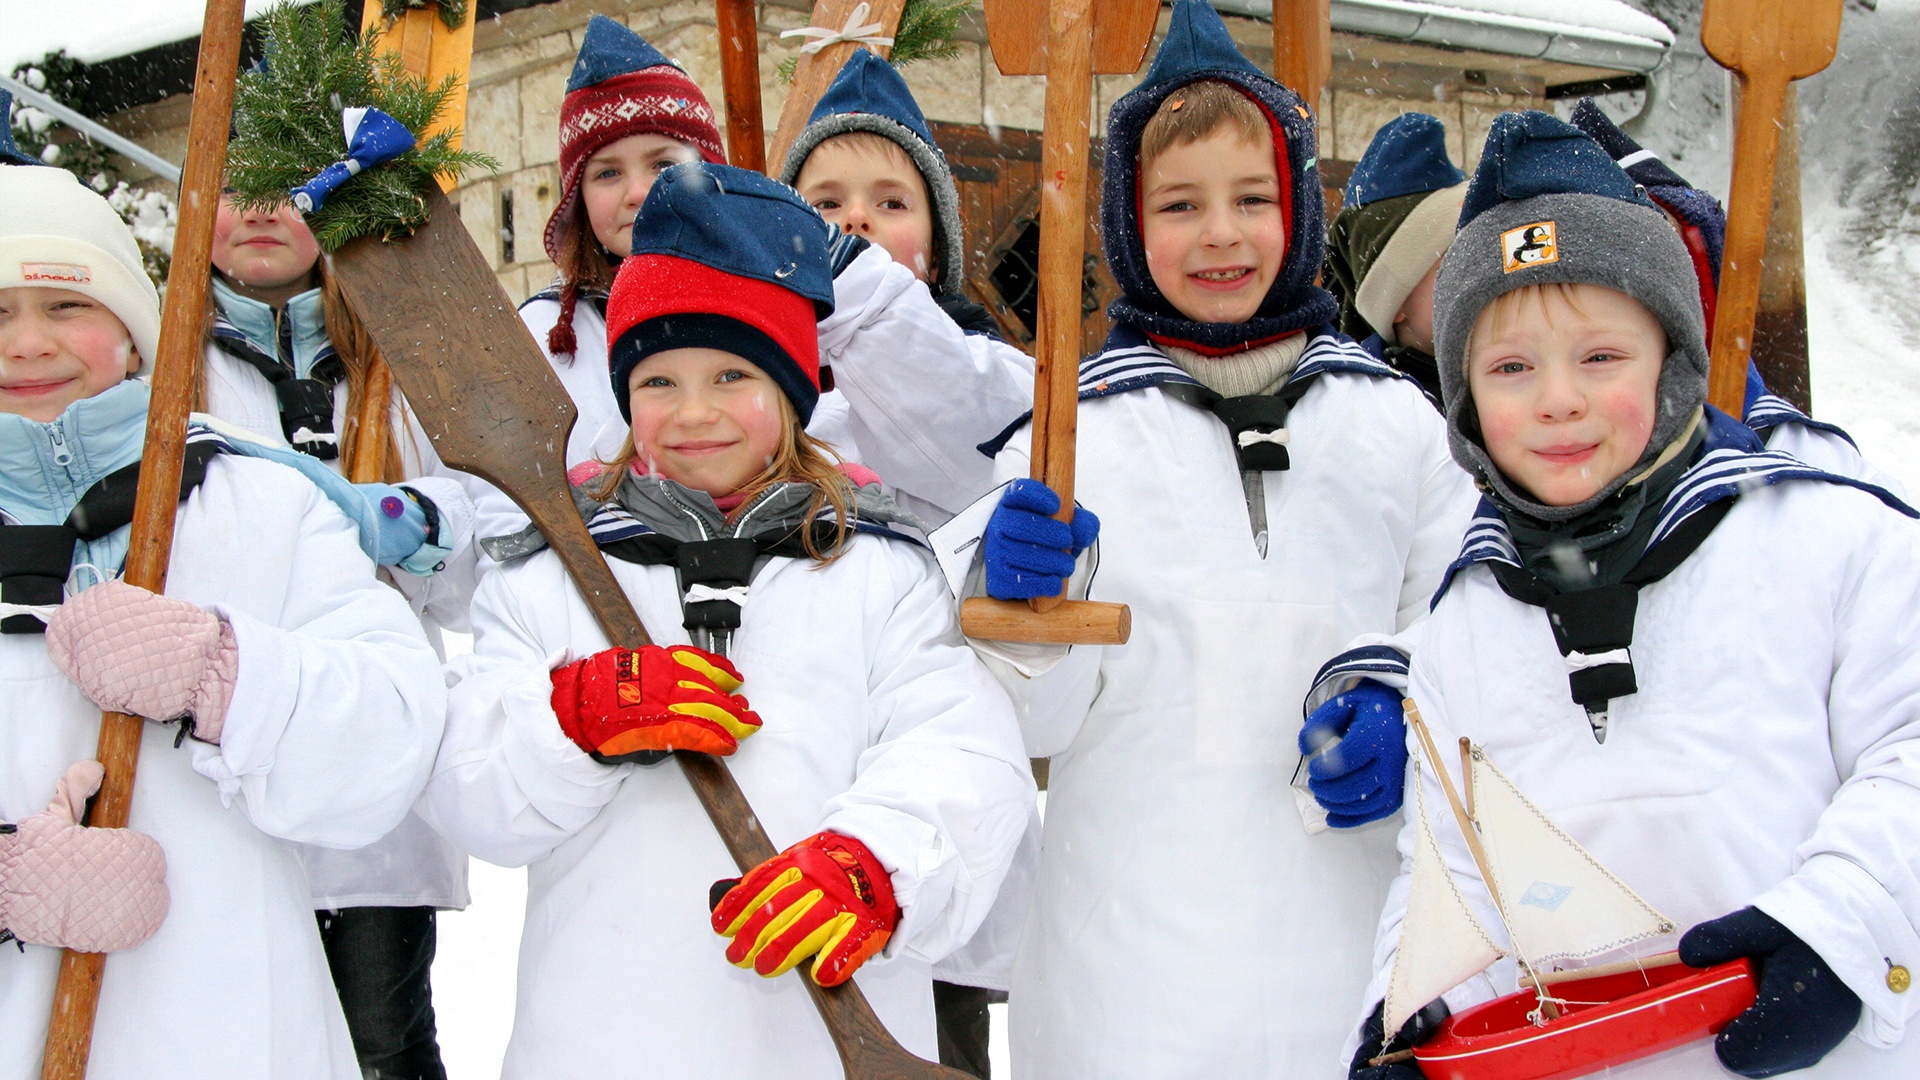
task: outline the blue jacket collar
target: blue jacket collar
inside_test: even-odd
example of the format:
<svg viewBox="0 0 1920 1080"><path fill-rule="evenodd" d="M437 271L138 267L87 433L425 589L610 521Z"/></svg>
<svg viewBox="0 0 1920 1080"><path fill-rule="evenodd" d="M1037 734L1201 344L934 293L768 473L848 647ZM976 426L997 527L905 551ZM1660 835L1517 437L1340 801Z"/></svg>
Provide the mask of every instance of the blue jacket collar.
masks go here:
<svg viewBox="0 0 1920 1080"><path fill-rule="evenodd" d="M15 414L0 415L0 511L16 524L46 525L62 523L85 491L105 475L139 460L143 447L150 392L147 383L130 379L99 394L72 404L52 423L37 422Z"/></svg>
<svg viewBox="0 0 1920 1080"><path fill-rule="evenodd" d="M283 355L280 345L280 325L273 307L240 294L215 275L213 280L216 314L215 336L223 341L242 343L260 355L291 367L294 377L315 379L314 369L335 354L327 331L321 290L317 288L298 294L287 301L280 318L287 319L292 356Z"/></svg>

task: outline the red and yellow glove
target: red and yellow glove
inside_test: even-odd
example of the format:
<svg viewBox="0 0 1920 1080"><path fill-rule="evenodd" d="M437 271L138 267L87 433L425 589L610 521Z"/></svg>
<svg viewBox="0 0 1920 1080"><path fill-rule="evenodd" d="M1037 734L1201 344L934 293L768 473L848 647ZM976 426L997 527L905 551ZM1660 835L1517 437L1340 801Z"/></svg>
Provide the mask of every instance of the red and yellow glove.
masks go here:
<svg viewBox="0 0 1920 1080"><path fill-rule="evenodd" d="M745 698L733 693L742 683L742 677L725 658L688 646L661 647L649 645L637 650L608 649L553 671L551 705L566 736L597 760L615 764L651 752L686 750L724 756L733 754L740 741L760 729L762 723Z"/></svg>
<svg viewBox="0 0 1920 1080"><path fill-rule="evenodd" d="M732 939L726 951L727 960L769 978L781 975L815 955L810 975L819 986L835 986L847 981L866 960L883 949L900 917L887 872L867 847L855 838L821 831L750 871L721 898L711 914L714 931Z"/></svg>

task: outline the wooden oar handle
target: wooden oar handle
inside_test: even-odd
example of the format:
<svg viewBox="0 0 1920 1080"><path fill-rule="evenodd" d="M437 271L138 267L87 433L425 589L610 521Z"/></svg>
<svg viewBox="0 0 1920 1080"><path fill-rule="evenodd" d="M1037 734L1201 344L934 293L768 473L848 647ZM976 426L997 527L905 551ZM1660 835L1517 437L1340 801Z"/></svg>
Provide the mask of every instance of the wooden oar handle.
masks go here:
<svg viewBox="0 0 1920 1080"><path fill-rule="evenodd" d="M1741 76L1742 92L1736 120L1734 155L1720 288L1717 295L1708 398L1712 405L1736 419L1743 418L1747 368L1762 283L1762 264L1772 203L1779 138L1778 122L1786 95L1787 79L1773 71L1766 71L1752 77Z"/></svg>
<svg viewBox="0 0 1920 1080"><path fill-rule="evenodd" d="M1018 601L1006 601L978 597L965 600L961 605L960 624L964 635L980 640L1048 644L1087 644L1110 645L1124 644L1129 640L1131 625L1130 608L1124 604L1053 599L1054 605L1042 613Z"/></svg>
<svg viewBox="0 0 1920 1080"><path fill-rule="evenodd" d="M759 45L755 0L715 0L717 28L721 55L728 160L730 164L762 173L767 171L766 148L758 61Z"/></svg>

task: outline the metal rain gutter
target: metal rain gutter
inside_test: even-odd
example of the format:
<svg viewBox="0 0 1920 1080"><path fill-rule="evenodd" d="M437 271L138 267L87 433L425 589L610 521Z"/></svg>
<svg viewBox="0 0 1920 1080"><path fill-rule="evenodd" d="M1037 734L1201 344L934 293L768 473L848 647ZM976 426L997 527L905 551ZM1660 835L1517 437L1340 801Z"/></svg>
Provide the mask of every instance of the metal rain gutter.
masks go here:
<svg viewBox="0 0 1920 1080"><path fill-rule="evenodd" d="M1422 0L1330 0L1332 29L1386 40L1447 47L1649 74L1661 64L1673 42L1670 32L1662 38L1583 26L1551 19L1481 11ZM1273 0L1210 0L1213 6L1224 13L1271 20Z"/></svg>

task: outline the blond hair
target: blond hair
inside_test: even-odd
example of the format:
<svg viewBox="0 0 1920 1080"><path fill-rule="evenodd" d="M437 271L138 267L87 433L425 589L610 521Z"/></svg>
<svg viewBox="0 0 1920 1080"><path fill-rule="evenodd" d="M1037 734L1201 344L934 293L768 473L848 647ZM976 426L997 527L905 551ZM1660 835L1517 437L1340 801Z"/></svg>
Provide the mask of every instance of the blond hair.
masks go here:
<svg viewBox="0 0 1920 1080"><path fill-rule="evenodd" d="M806 432L791 401L783 393L777 394L783 433L766 467L738 490L744 496L739 507L744 508L766 489L781 483L804 483L813 489L800 532L802 546L807 555L825 566L844 554L854 512L854 486L839 467L841 459L831 446ZM631 429L613 459L602 462L605 471L586 488L590 496L601 501L611 499L640 456ZM835 525L832 543L823 550L810 523L830 509Z"/></svg>
<svg viewBox="0 0 1920 1080"><path fill-rule="evenodd" d="M1162 101L1142 132L1140 146L1140 166L1143 171L1160 155L1173 148L1203 139L1225 125L1230 125L1244 139L1257 144L1272 139L1272 128L1262 109L1244 94L1227 83L1208 80L1193 83L1175 91Z"/></svg>

